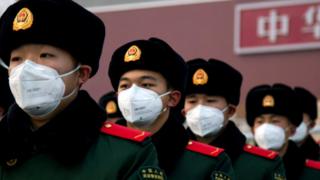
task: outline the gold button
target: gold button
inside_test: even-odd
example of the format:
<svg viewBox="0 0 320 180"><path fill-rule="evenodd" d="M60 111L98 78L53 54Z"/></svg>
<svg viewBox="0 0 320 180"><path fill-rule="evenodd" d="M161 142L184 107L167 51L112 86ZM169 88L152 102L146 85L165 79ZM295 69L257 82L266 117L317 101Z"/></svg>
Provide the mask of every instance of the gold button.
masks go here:
<svg viewBox="0 0 320 180"><path fill-rule="evenodd" d="M17 162L18 161L15 157L15 159L8 160L6 163L8 166L14 166Z"/></svg>
<svg viewBox="0 0 320 180"><path fill-rule="evenodd" d="M112 126L112 125L108 123L106 124L105 125L106 128L111 128Z"/></svg>
<svg viewBox="0 0 320 180"><path fill-rule="evenodd" d="M190 142L189 140L188 145L192 145L193 144L191 140Z"/></svg>

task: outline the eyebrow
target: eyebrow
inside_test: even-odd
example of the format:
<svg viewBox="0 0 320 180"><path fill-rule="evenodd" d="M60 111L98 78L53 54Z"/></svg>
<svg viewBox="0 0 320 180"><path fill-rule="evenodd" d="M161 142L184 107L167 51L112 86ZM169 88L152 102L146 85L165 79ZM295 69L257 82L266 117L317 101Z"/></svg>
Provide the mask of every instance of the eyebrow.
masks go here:
<svg viewBox="0 0 320 180"><path fill-rule="evenodd" d="M145 80L151 80L156 81L158 80L154 77L150 76L143 76L138 79Z"/></svg>
<svg viewBox="0 0 320 180"><path fill-rule="evenodd" d="M122 81L129 81L129 78L125 77L121 77L119 81L119 82Z"/></svg>

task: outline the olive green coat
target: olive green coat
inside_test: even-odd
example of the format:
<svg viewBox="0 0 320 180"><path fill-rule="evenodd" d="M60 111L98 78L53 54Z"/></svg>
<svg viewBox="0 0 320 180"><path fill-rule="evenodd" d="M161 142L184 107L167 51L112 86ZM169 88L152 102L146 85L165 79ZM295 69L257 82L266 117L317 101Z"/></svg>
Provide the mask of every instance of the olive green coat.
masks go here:
<svg viewBox="0 0 320 180"><path fill-rule="evenodd" d="M56 160L45 154L38 154L33 157L18 167L11 169L7 169L3 167L0 167L0 180L21 180L23 179L30 180L98 180L139 179L143 167L157 167L156 153L154 148L150 141L142 143L133 142L129 140L121 139L107 135L101 135L97 143L93 145L84 160L78 165L70 167L66 167L58 163ZM141 168L141 170L137 169Z"/></svg>
<svg viewBox="0 0 320 180"><path fill-rule="evenodd" d="M276 154L273 158L269 158L266 156L259 155L243 151L245 152L241 153L237 160L234 162L233 167L235 171L237 179L240 180L282 180L286 179L285 171L283 163L281 158L277 155ZM251 145L246 145L249 146Z"/></svg>
<svg viewBox="0 0 320 180"><path fill-rule="evenodd" d="M16 105L10 110L8 115L0 124L0 180L126 180L145 179L152 176L162 180L166 176L159 170L156 151L149 134L138 130L133 130L117 125L106 124L103 126L104 113L87 93L80 91L78 97L58 116L42 127L35 131L30 130L30 125L29 117Z"/></svg>
<svg viewBox="0 0 320 180"><path fill-rule="evenodd" d="M186 149L181 156L181 157L176 164L176 168L174 169L172 173L168 174L168 179L177 180L183 179L184 180L234 180L235 176L230 159L224 151L221 151L221 153L217 153L215 157L211 155L203 154L203 152L215 152L219 148L214 147L210 147L207 149L203 148L199 151L195 151L188 148L189 144ZM214 150L209 150L209 148L212 149ZM192 142L195 143L197 142Z"/></svg>

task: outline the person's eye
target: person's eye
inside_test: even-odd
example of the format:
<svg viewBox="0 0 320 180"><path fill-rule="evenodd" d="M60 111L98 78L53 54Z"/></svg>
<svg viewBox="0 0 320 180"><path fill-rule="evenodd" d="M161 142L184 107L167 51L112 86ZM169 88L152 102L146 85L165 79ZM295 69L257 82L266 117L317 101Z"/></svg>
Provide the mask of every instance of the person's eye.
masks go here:
<svg viewBox="0 0 320 180"><path fill-rule="evenodd" d="M119 84L118 90L119 89L120 90L124 90L129 88L129 85L127 84Z"/></svg>
<svg viewBox="0 0 320 180"><path fill-rule="evenodd" d="M18 56L14 56L16 57L12 57L10 60L10 62L18 62L23 60L23 58Z"/></svg>
<svg viewBox="0 0 320 180"><path fill-rule="evenodd" d="M141 87L145 88L149 88L154 87L154 84L150 83L143 83L142 82Z"/></svg>
<svg viewBox="0 0 320 180"><path fill-rule="evenodd" d="M208 104L209 103L214 103L218 101L215 99L207 99Z"/></svg>
<svg viewBox="0 0 320 180"><path fill-rule="evenodd" d="M274 124L276 124L280 122L280 120L278 119L272 119L271 123L272 122Z"/></svg>
<svg viewBox="0 0 320 180"><path fill-rule="evenodd" d="M55 55L51 53L41 53L40 56L40 58L51 58L55 57Z"/></svg>
<svg viewBox="0 0 320 180"><path fill-rule="evenodd" d="M197 101L194 99L187 99L187 101L186 99L187 103L191 104L195 104Z"/></svg>
<svg viewBox="0 0 320 180"><path fill-rule="evenodd" d="M257 121L256 119L256 124L263 124L263 120L262 119L258 119Z"/></svg>

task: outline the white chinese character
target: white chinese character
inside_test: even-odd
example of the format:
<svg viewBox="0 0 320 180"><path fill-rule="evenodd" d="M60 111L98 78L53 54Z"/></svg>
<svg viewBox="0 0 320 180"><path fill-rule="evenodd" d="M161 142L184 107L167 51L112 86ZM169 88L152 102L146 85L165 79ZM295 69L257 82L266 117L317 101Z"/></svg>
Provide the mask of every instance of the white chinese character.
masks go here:
<svg viewBox="0 0 320 180"><path fill-rule="evenodd" d="M269 42L273 43L276 42L278 36L284 36L288 35L289 31L289 17L286 15L277 15L277 14L276 10L272 10L269 12L269 16L262 16L258 17L257 30L257 36L261 38L268 37ZM280 23L280 27L278 27L277 23Z"/></svg>
<svg viewBox="0 0 320 180"><path fill-rule="evenodd" d="M316 39L320 39L320 6L316 7L317 6L310 6L306 12L305 12L304 16L306 27L304 27L302 28L302 32L307 33L313 33L314 38Z"/></svg>

